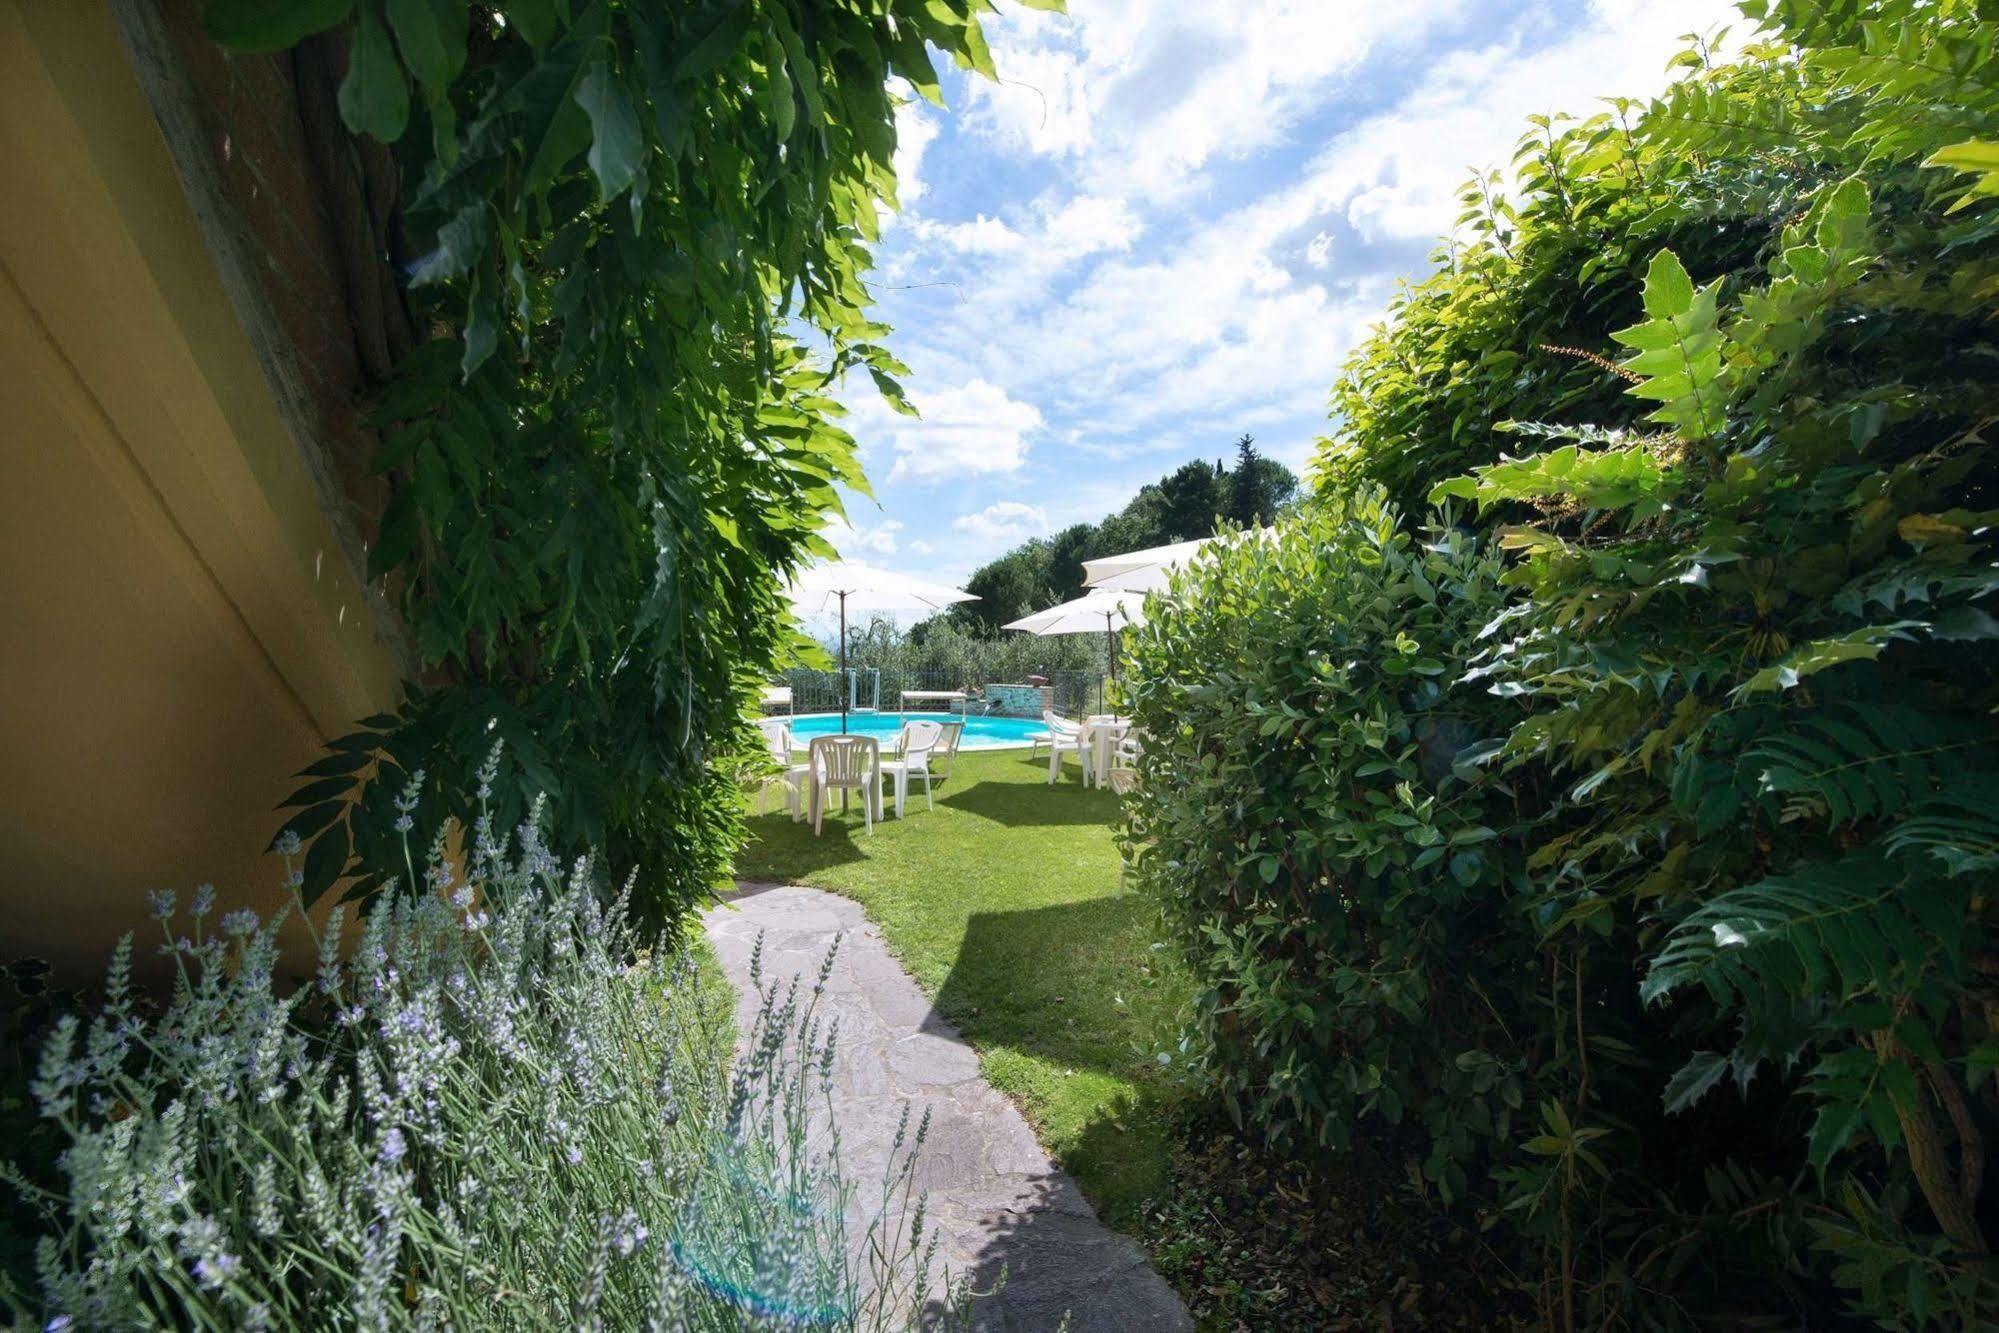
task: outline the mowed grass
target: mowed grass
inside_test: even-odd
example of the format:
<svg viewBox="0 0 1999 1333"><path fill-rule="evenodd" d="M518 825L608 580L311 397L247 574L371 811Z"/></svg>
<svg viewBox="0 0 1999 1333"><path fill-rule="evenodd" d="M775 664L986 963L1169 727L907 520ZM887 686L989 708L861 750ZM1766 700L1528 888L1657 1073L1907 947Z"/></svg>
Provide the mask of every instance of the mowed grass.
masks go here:
<svg viewBox="0 0 1999 1333"><path fill-rule="evenodd" d="M960 754L951 779L938 787L934 812L912 790L906 819L888 818L866 835L857 800L848 811L830 808L821 838L783 813L781 791L772 784L772 814L750 819L753 835L738 868L744 879L807 884L859 900L933 1004L978 1048L986 1078L1021 1104L1047 1147L1113 1225L1131 1221L1137 1205L1164 1185L1175 1082L1172 1065L1189 983L1163 946L1156 913L1144 899L1119 889L1119 857L1111 833L1117 797L1080 787L1073 758L1058 786L1046 785L1046 755L1037 764L1020 751Z"/></svg>

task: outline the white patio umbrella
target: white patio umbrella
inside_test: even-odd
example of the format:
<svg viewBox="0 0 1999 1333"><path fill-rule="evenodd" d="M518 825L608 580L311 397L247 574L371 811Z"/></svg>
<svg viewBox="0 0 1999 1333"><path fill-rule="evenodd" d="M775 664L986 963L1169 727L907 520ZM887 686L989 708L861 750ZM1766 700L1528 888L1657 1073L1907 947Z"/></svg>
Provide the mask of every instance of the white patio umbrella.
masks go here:
<svg viewBox="0 0 1999 1333"><path fill-rule="evenodd" d="M855 561L834 561L800 572L786 591L792 603L805 613L825 613L838 607L840 628L839 665L843 682L846 675L847 611L888 612L938 608L979 598L958 588L933 583ZM842 694L841 731L846 731L848 710Z"/></svg>
<svg viewBox="0 0 1999 1333"><path fill-rule="evenodd" d="M1160 591L1164 589L1173 570L1191 562L1204 548L1225 538L1212 537L1175 543L1086 561L1083 565L1084 583L1088 588L1124 591ZM1270 529L1248 529L1239 536L1268 536Z"/></svg>
<svg viewBox="0 0 1999 1333"><path fill-rule="evenodd" d="M1127 625L1136 626L1144 623L1145 592L1093 590L1084 596L1008 623L1003 628L1047 636L1096 632L1101 629L1105 634L1112 678L1116 678L1117 671L1114 635L1117 628Z"/></svg>

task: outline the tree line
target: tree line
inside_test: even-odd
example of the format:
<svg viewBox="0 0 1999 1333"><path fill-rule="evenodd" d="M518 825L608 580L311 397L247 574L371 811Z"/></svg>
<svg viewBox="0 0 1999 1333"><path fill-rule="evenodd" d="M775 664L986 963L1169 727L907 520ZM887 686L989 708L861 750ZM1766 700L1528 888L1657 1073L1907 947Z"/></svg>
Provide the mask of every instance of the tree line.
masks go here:
<svg viewBox="0 0 1999 1333"><path fill-rule="evenodd" d="M1123 509L1095 523L1078 523L1045 537L1031 539L975 570L964 586L981 600L955 606L947 616L952 624L967 631L997 633L1004 624L1083 594L1083 562L1104 556L1213 535L1221 521L1244 527L1267 525L1292 500L1298 489L1297 479L1286 466L1258 452L1252 435L1246 433L1237 440L1234 467L1222 461L1192 460L1155 482L1146 484Z"/></svg>

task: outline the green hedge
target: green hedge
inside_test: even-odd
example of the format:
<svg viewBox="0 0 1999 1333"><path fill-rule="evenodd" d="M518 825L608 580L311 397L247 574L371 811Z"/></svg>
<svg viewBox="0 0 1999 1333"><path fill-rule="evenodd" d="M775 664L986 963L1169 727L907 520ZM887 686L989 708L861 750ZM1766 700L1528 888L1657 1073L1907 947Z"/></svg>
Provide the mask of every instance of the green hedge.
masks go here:
<svg viewBox="0 0 1999 1333"><path fill-rule="evenodd" d="M1799 3L1769 5L1770 31L1730 65L1690 51L1687 78L1657 103L1532 129L1515 191L1474 187L1468 239L1355 356L1336 395L1341 432L1318 460L1319 516L1267 552L1250 545L1197 569L1147 630L1141 720L1161 738L1142 770L1140 883L1177 909L1181 942L1211 986L1205 1017L1221 1087L1270 1134L1407 1150L1413 1174L1525 1250L1522 1276L1551 1324L1829 1323L1853 1313L1892 1326L1967 1326L1999 1317L1991 1250L1999 1217L1983 1168L1998 1131L1999 621L1992 424L1999 411L1999 174L1999 28L1972 3ZM1466 727L1456 766L1408 777L1410 798L1497 833L1467 893L1454 893L1448 858L1379 869L1325 852L1407 835L1387 771L1348 767L1342 737L1370 714L1305 708L1297 663L1363 663L1407 623ZM1481 536L1507 551L1504 608L1459 635L1354 559L1343 524L1376 506L1375 485L1412 500L1472 506L1427 561ZM1504 1123L1450 1080L1494 1060L1520 1083L1521 1114ZM1430 710L1384 697L1383 734L1414 735ZM1422 1000L1383 1021L1379 979L1424 986ZM1257 727L1207 698L1237 688L1268 716Z"/></svg>
<svg viewBox="0 0 1999 1333"><path fill-rule="evenodd" d="M1374 494L1281 523L1270 542L1238 542L1175 584L1175 610L1132 632L1127 707L1147 739L1133 848L1138 880L1165 905L1200 983L1195 1006L1215 1081L1233 1111L1283 1144L1305 1139L1345 1149L1364 1116L1421 1122L1429 1139L1423 1170L1446 1198L1460 1197L1483 1140L1508 1134L1523 1097L1521 1055L1489 997L1511 998L1536 952L1532 927L1509 904L1520 880L1511 794L1460 756L1504 732L1521 711L1463 683L1479 630L1502 606L1497 550L1459 532L1412 538L1397 511Z"/></svg>

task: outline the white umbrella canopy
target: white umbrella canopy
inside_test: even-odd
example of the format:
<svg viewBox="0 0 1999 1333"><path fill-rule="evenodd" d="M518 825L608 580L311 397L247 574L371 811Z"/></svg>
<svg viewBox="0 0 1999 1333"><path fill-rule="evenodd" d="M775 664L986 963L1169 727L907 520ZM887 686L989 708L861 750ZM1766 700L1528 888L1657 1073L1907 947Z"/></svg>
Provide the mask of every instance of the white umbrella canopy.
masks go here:
<svg viewBox="0 0 1999 1333"><path fill-rule="evenodd" d="M1247 529L1231 538L1213 537L1186 541L1085 561L1083 567L1085 587L1125 591L1164 591L1172 571L1189 563L1205 548L1215 542L1253 536L1260 538L1269 535L1269 528Z"/></svg>
<svg viewBox="0 0 1999 1333"><path fill-rule="evenodd" d="M1043 636L1103 632L1106 638L1109 665L1114 680L1117 670L1114 635L1117 627L1143 625L1146 593L1095 589L1083 596L1008 623L1004 628Z"/></svg>
<svg viewBox="0 0 1999 1333"><path fill-rule="evenodd" d="M846 635L848 611L886 612L940 608L956 603L979 599L976 595L945 585L930 582L858 562L841 560L815 566L796 575L787 589L787 596L803 614L827 613L837 606L840 626L839 665L843 679L846 673ZM847 730L846 694L842 694L841 731Z"/></svg>
<svg viewBox="0 0 1999 1333"><path fill-rule="evenodd" d="M850 611L883 612L935 609L978 598L960 589L854 561L832 561L807 569L796 576L787 590L788 598L805 613L828 613L841 606Z"/></svg>
<svg viewBox="0 0 1999 1333"><path fill-rule="evenodd" d="M1086 587L1118 590L1143 591L1164 588L1169 569L1191 560L1212 538L1180 542L1123 554L1095 558L1083 563L1083 582Z"/></svg>
<svg viewBox="0 0 1999 1333"><path fill-rule="evenodd" d="M1032 614L1007 624L1003 628L1046 636L1102 631L1108 622L1113 626L1144 624L1145 593L1094 589L1084 596Z"/></svg>

